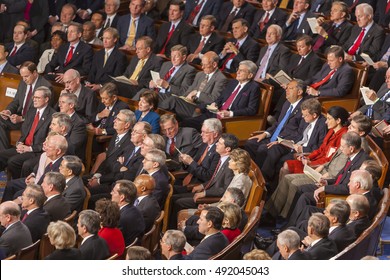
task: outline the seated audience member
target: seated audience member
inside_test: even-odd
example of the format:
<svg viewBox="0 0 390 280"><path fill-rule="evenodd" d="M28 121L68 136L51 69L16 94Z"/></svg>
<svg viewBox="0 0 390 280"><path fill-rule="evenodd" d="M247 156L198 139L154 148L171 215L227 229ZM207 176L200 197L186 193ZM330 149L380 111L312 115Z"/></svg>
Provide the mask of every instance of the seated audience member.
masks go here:
<svg viewBox="0 0 390 280"><path fill-rule="evenodd" d="M41 185L47 199L44 204L43 208L50 216L51 221L63 220L71 214L70 206L62 194L64 190L66 185L64 176L58 172L49 172L45 174L43 181Z"/></svg>
<svg viewBox="0 0 390 280"><path fill-rule="evenodd" d="M26 43L28 29L24 25L18 24L13 28L13 41L5 45L5 49L8 53L7 61L14 67L18 67L27 61L36 61L36 52L34 48L28 43Z"/></svg>
<svg viewBox="0 0 390 280"><path fill-rule="evenodd" d="M262 6L262 10L258 9L255 14L249 32L250 36L256 39L265 39L267 30L271 25L275 24L283 27L287 19L288 15L281 9L277 7L278 1L274 0L262 0L261 2Z"/></svg>
<svg viewBox="0 0 390 280"><path fill-rule="evenodd" d="M39 49L39 54L42 55L44 51L49 49L52 47L51 44L51 36L55 33L53 32L59 31L63 32L64 35L65 33L64 42L64 43L67 42L67 37L65 31L64 25L60 22L56 22L51 26L50 27L50 35L46 36L48 37L45 42L41 43Z"/></svg>
<svg viewBox="0 0 390 280"><path fill-rule="evenodd" d="M70 69L77 70L81 76L87 76L91 68L93 53L92 48L87 44L81 41L80 41L82 34L82 26L77 23L71 23L68 28L67 35L68 42L60 47L56 56L55 55L47 65L45 69L45 76L47 79L54 80L59 83L63 83L63 76L66 71Z"/></svg>
<svg viewBox="0 0 390 280"><path fill-rule="evenodd" d="M360 168L361 170L365 170L369 172L372 178L373 183L372 186L371 190L372 194L378 203L382 198L383 196L383 192L382 190L383 186L379 186L378 181L381 178L382 174L382 168L376 160L367 160L362 163L362 164Z"/></svg>
<svg viewBox="0 0 390 280"><path fill-rule="evenodd" d="M120 16L117 13L118 10L120 5L120 0L105 0L104 11L106 15L106 19L104 25L104 27L105 29L110 27L115 28L117 28L117 23Z"/></svg>
<svg viewBox="0 0 390 280"><path fill-rule="evenodd" d="M368 67L368 75L366 84L367 84L369 88L377 92L381 88L382 84L386 82L386 73L390 64L390 36L386 35L383 43L381 49L379 56L378 54L379 60L375 61L373 65L369 65L365 62L362 64Z"/></svg>
<svg viewBox="0 0 390 280"><path fill-rule="evenodd" d="M51 61L53 57L57 54L60 47L67 42L67 38L65 33L62 31L55 31L55 32L51 34L50 43L51 48L45 50L42 54L39 60L39 62L37 66L37 70L39 74L43 74L45 70L46 65Z"/></svg>
<svg viewBox="0 0 390 280"><path fill-rule="evenodd" d="M206 260L218 253L226 247L229 243L229 242L225 235L221 233L221 231L224 215L220 209L216 207L206 207L201 213L200 218L198 221L199 228L199 232L205 235L203 241L190 252L187 251L188 255L184 256L185 259L194 260Z"/></svg>
<svg viewBox="0 0 390 280"><path fill-rule="evenodd" d="M90 19L91 14L97 11L102 9L104 1L103 0L93 1L76 0L74 1L76 8L77 6L77 16L76 21L79 22L83 22L86 20Z"/></svg>
<svg viewBox="0 0 390 280"><path fill-rule="evenodd" d="M51 5L50 10L50 14L48 22L53 26L55 22L59 21L63 24L64 28L64 32L67 32L69 25L72 23L76 16L77 11L77 7L73 4L69 3L64 4L64 6L61 2L60 4L54 3L54 5ZM51 3L49 1L49 7ZM63 5L62 7L60 6Z"/></svg>
<svg viewBox="0 0 390 280"><path fill-rule="evenodd" d="M370 225L370 221L368 217L369 210L370 206L368 200L364 195L358 194L352 194L347 197L346 201L350 205L351 211L349 218L349 222L347 223L347 227L349 227L353 233L355 239L359 238L363 231L367 229Z"/></svg>
<svg viewBox="0 0 390 280"><path fill-rule="evenodd" d="M100 228L101 220L99 215L96 211L90 210L83 210L79 215L77 226L78 233L83 239L79 247L81 254L83 260L102 260L107 259L110 255L109 248L106 241L97 234Z"/></svg>
<svg viewBox="0 0 390 280"><path fill-rule="evenodd" d="M134 205L135 199L136 201L137 191L136 187L133 182L126 180L118 180L115 185L111 192L112 197L111 200L116 203L117 203L120 209L120 213L119 228L123 235L125 242L125 246L129 246L136 238L142 238L145 231L145 225L143 217L141 213Z"/></svg>
<svg viewBox="0 0 390 280"><path fill-rule="evenodd" d="M2 44L0 44L0 74L5 73L15 74L19 74L19 69L14 66L10 64L7 60L8 53L6 50L4 45Z"/></svg>
<svg viewBox="0 0 390 280"><path fill-rule="evenodd" d="M383 30L378 24L373 21L374 12L372 6L366 3L363 3L356 6L355 12L357 23L351 30L350 35L347 41L342 46L345 52L345 59L348 61L364 61L360 54L364 53L370 56L373 61L377 61L380 59L379 55L384 39L385 35Z"/></svg>
<svg viewBox="0 0 390 280"><path fill-rule="evenodd" d="M327 48L333 45L338 45L342 46L347 40L350 35L350 32L353 26L348 20L349 15L348 8L345 2L339 1L333 1L330 16L330 21L326 21L324 17L320 16L317 20L319 27L317 27L318 36L314 38L313 49L316 52L326 53L325 52Z"/></svg>
<svg viewBox="0 0 390 280"><path fill-rule="evenodd" d="M19 0L11 1L3 0L1 6L0 21L2 25L1 27L0 40L2 42L7 42L12 40L13 28L16 25L17 21L24 19L24 8L26 4L23 0Z"/></svg>
<svg viewBox="0 0 390 280"><path fill-rule="evenodd" d="M23 210L21 214L22 219L22 223L26 225L29 229L31 234L32 240L34 243L41 238L46 232L48 226L50 222L50 217L48 213L42 208L46 199L44 192L40 186L35 184L29 184L24 191L21 197L22 201L21 207Z"/></svg>
<svg viewBox="0 0 390 280"><path fill-rule="evenodd" d="M173 114L165 114L160 117L160 122L161 132L164 137L166 144L165 150L167 157L167 165L169 170L175 170L183 168L179 163L180 154L188 154L193 158L202 144L202 139L200 135L194 128L184 127L180 127L178 122Z"/></svg>
<svg viewBox="0 0 390 280"><path fill-rule="evenodd" d="M92 66L89 72L87 82L85 86L90 88L94 91L98 91L104 84L111 81L110 75L114 77L122 75L127 67L127 58L125 54L119 50L116 44L119 38L118 31L113 28L108 28L103 31L103 48L95 53L92 62Z"/></svg>
<svg viewBox="0 0 390 280"><path fill-rule="evenodd" d="M343 49L339 46L332 46L327 49L326 58L327 56L327 63L325 63L319 72L313 75L309 78L304 81L307 86L306 93L311 96L324 96L341 97L347 95L351 90L353 85L356 78L352 68L349 65L344 59L344 53Z"/></svg>
<svg viewBox="0 0 390 280"><path fill-rule="evenodd" d="M154 52L162 56L170 57L171 55L170 51L172 47L178 44L186 45L189 40L189 38L194 32L192 26L185 22L184 18L183 20L185 6L184 2L178 0L170 1L169 8L169 14L168 18L169 22L164 23L160 26L155 45Z"/></svg>
<svg viewBox="0 0 390 280"><path fill-rule="evenodd" d="M90 45L97 45L102 46L103 44L102 40L99 39L96 35L96 26L91 21L87 21L83 23L83 30L82 34L81 41Z"/></svg>
<svg viewBox="0 0 390 280"><path fill-rule="evenodd" d="M160 241L161 251L162 255L168 260L183 260L184 258L182 254L186 244L186 238L182 231L176 230L167 230L164 234Z"/></svg>
<svg viewBox="0 0 390 280"><path fill-rule="evenodd" d="M180 94L180 98L175 96L170 96L159 103L159 107L165 110L177 113L178 120L184 119L189 117L196 116L195 109L202 104L210 104L216 101L219 96L226 85L228 80L218 68L219 56L214 52L211 51L204 54L202 58L202 67L203 71L196 74L193 84L189 87L185 93ZM192 104L182 99L182 96L192 102Z"/></svg>
<svg viewBox="0 0 390 280"><path fill-rule="evenodd" d="M154 82L153 78L149 83L149 88L157 92L160 100L162 101L173 94L178 95L182 95L183 91L184 93L192 83L194 79L196 72L195 68L186 63L187 53L187 48L182 45L177 45L172 47L171 52L171 60L163 63L160 70L160 78ZM139 92L132 98L135 100L139 100L141 94L146 89L144 89Z"/></svg>
<svg viewBox="0 0 390 280"><path fill-rule="evenodd" d="M260 91L259 84L253 80L257 69L256 65L251 61L245 60L240 62L237 72L236 80L231 80L222 91L220 96L212 103L207 105L203 104L199 105L198 113L194 113L194 115L200 115L191 119L187 119L182 122L182 126L194 127L199 131L204 120L210 118L218 118L222 119L237 116L252 116L256 114L260 105ZM212 107L211 111L208 109ZM199 108L201 112L199 114Z"/></svg>
<svg viewBox="0 0 390 280"><path fill-rule="evenodd" d="M0 237L0 251L2 256L8 257L18 252L22 249L33 244L29 228L20 221L20 216L21 214L19 205L11 201L7 201L0 204L1 226L5 228Z"/></svg>
<svg viewBox="0 0 390 280"><path fill-rule="evenodd" d="M306 260L308 259L304 252L302 252L300 248L301 246L301 240L299 235L294 231L290 229L289 229L280 233L277 238L277 246L279 251L282 258L286 260Z"/></svg>
<svg viewBox="0 0 390 280"><path fill-rule="evenodd" d="M234 0L223 3L218 15L218 30L222 32L229 32L233 31L233 21L237 19L244 19L248 22L252 22L256 10L251 4L246 1L240 0Z"/></svg>
<svg viewBox="0 0 390 280"><path fill-rule="evenodd" d="M50 242L55 248L56 250L44 258L44 260L81 260L82 258L81 252L78 248L74 248L76 241L76 234L73 228L67 223L63 221L58 221L56 222L51 222L48 227L47 231Z"/></svg>
<svg viewBox="0 0 390 280"><path fill-rule="evenodd" d="M240 18L233 21L232 27L233 29L233 38L227 40L227 42L219 55L220 59L219 64L219 70L231 73L235 73L237 70L241 61L248 60L255 62L257 58L260 47L258 43L252 38L248 34L249 27L249 23L244 19Z"/></svg>
<svg viewBox="0 0 390 280"><path fill-rule="evenodd" d="M62 194L68 204L69 204L71 212L75 210L80 213L83 208L84 200L86 196L86 193L82 179L80 176L82 171L83 164L81 160L76 156L68 155L63 157L63 159L59 167L59 172L65 177L66 185L65 189Z"/></svg>
<svg viewBox="0 0 390 280"><path fill-rule="evenodd" d="M96 212L100 214L100 228L98 232L98 235L105 240L108 246L110 255L111 256L115 254L122 255L125 249L125 244L124 239L122 233L118 227L120 216L120 212L119 207L117 203L104 198L97 201L95 208Z"/></svg>
<svg viewBox="0 0 390 280"><path fill-rule="evenodd" d="M295 40L299 34L307 34L311 37L313 34L309 24L307 20L309 18L314 18L316 17L314 13L310 11L309 6L310 8L310 0L294 0L293 9L284 26L283 27L283 40Z"/></svg>
<svg viewBox="0 0 390 280"><path fill-rule="evenodd" d="M152 257L150 252L148 249L141 246L132 246L127 249L126 260L152 260Z"/></svg>
<svg viewBox="0 0 390 280"><path fill-rule="evenodd" d="M192 25L193 26L200 26L201 19L205 16L210 15L215 16L213 17L217 16L224 1L220 0L210 1L203 1L189 0L185 2L185 9L184 18L188 24Z"/></svg>
<svg viewBox="0 0 390 280"><path fill-rule="evenodd" d="M26 61L21 66L19 71L22 79L19 83L15 96L5 109L1 111L0 126L0 151L9 148L9 142L8 131L21 129L23 123L28 111L34 108L33 95L34 91L42 86L44 86L50 89L52 88L51 84L41 76L37 72L36 64L30 61Z"/></svg>
<svg viewBox="0 0 390 280"><path fill-rule="evenodd" d="M247 253L243 256L243 260L271 260L271 257L263 250L257 249L253 249L253 250Z"/></svg>
<svg viewBox="0 0 390 280"><path fill-rule="evenodd" d="M153 226L155 221L160 214L160 206L157 200L152 194L154 190L156 185L156 180L151 176L146 174L138 175L134 181L134 183L137 189L137 198L135 202L135 206L139 209L143 216L145 224L145 232L148 232Z"/></svg>
<svg viewBox="0 0 390 280"><path fill-rule="evenodd" d="M143 8L145 7L146 1L144 0L131 0L129 4L129 14L124 15L119 18L117 25L118 32L120 37L119 42L121 49L128 50L134 50L138 39L143 36L147 36L153 39L156 37L154 24L152 19L143 14Z"/></svg>
<svg viewBox="0 0 390 280"><path fill-rule="evenodd" d="M160 118L159 114L155 112L158 106L158 97L157 93L151 90L145 90L147 91L143 91L140 95L140 99L138 103L138 108L135 112L136 122L143 121L148 122L152 127L152 133L157 134L160 132L160 126L159 122Z"/></svg>
<svg viewBox="0 0 390 280"><path fill-rule="evenodd" d="M156 21L156 20L160 20L160 13L157 8L156 6L157 0L153 0L149 1L146 1L145 5L142 10L145 15Z"/></svg>
<svg viewBox="0 0 390 280"><path fill-rule="evenodd" d="M217 21L215 17L211 15L206 15L201 18L199 26L199 33L197 32L190 36L187 44L188 52L187 61L196 64L201 64L201 59L206 52L212 51L219 54L222 50L225 43L225 39L219 35L216 31L216 27Z"/></svg>
<svg viewBox="0 0 390 280"><path fill-rule="evenodd" d="M104 29L103 25L104 25L106 19L106 15L104 12L100 11L96 11L92 14L91 18L91 22L94 24L95 28L95 36L102 41L103 41L103 35Z"/></svg>
<svg viewBox="0 0 390 280"><path fill-rule="evenodd" d="M118 86L120 95L131 98L138 92L142 89L149 87L149 83L152 78L150 71L159 72L163 62L162 58L158 57L152 52L153 40L152 38L145 36L138 38L136 45L136 55L132 57L128 66L123 74L128 80L128 82L115 82Z"/></svg>
<svg viewBox="0 0 390 280"><path fill-rule="evenodd" d="M240 223L241 219L241 213L240 208L237 204L223 202L218 205L218 208L221 209L224 214L224 220L223 220L221 232L228 238L230 244L239 234L240 236L241 230L237 227Z"/></svg>

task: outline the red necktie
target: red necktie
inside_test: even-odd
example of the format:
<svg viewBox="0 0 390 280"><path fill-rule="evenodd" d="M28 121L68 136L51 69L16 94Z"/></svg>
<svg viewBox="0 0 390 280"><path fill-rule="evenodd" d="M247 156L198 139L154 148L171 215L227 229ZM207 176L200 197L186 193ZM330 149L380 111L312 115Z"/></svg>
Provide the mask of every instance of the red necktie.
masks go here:
<svg viewBox="0 0 390 280"><path fill-rule="evenodd" d="M335 73L336 69L334 69L330 71L327 76L325 76L322 80L311 85L309 86L315 89L317 89L324 84L330 80L331 76Z"/></svg>
<svg viewBox="0 0 390 280"><path fill-rule="evenodd" d="M347 170L351 164L351 160L348 160L344 168L342 173L338 175L340 176L337 177L337 179L335 183L335 185L339 184L343 176L343 175Z"/></svg>
<svg viewBox="0 0 390 280"><path fill-rule="evenodd" d="M201 0L194 9L191 13L187 20L187 23L192 24L195 18L199 12L203 4L203 0Z"/></svg>
<svg viewBox="0 0 390 280"><path fill-rule="evenodd" d="M169 148L169 153L172 157L175 151L175 141L173 137L171 140L171 142Z"/></svg>
<svg viewBox="0 0 390 280"><path fill-rule="evenodd" d="M171 29L169 32L166 40L163 47L160 52L159 54L165 54L166 45L167 45L175 29L175 25L173 23Z"/></svg>
<svg viewBox="0 0 390 280"><path fill-rule="evenodd" d="M390 1L388 1L386 7L385 13L387 14L390 8Z"/></svg>
<svg viewBox="0 0 390 280"><path fill-rule="evenodd" d="M16 54L17 50L17 47L16 44L11 54L10 55L10 56L14 56Z"/></svg>
<svg viewBox="0 0 390 280"><path fill-rule="evenodd" d="M169 80L172 74L175 70L175 69L174 65L166 74L164 77L164 80L167 81Z"/></svg>
<svg viewBox="0 0 390 280"><path fill-rule="evenodd" d="M28 216L28 213L26 212L22 219L22 222L24 222Z"/></svg>
<svg viewBox="0 0 390 280"><path fill-rule="evenodd" d="M231 53L227 59L225 60L220 69L222 71L224 71L228 62L233 59L236 55L235 53ZM239 48L239 42L237 41L235 45L238 50Z"/></svg>
<svg viewBox="0 0 390 280"><path fill-rule="evenodd" d="M25 116L30 106L29 106L32 94L32 85L30 85L29 91L27 95L25 104L22 112L22 116Z"/></svg>
<svg viewBox="0 0 390 280"><path fill-rule="evenodd" d="M225 110L229 109L229 108L233 102L235 98L239 92L241 88L241 85L238 85L238 86L235 90L229 97L225 102L220 109L221 110Z"/></svg>
<svg viewBox="0 0 390 280"><path fill-rule="evenodd" d="M218 171L221 164L221 160L220 159L213 174L211 178L207 184L204 188L204 190L205 190L209 189L213 180L217 174Z"/></svg>
<svg viewBox="0 0 390 280"><path fill-rule="evenodd" d="M39 121L39 111L37 111L37 112L34 119L33 123L30 129L30 131L28 135L25 140L25 145L30 146L32 145L33 141L34 134Z"/></svg>
<svg viewBox="0 0 390 280"><path fill-rule="evenodd" d="M265 18L262 22L261 21L259 25L260 31L261 33L263 30L265 25L268 23L269 19L269 12L266 12L266 14Z"/></svg>
<svg viewBox="0 0 390 280"><path fill-rule="evenodd" d="M356 41L348 51L348 54L351 55L355 55L360 46L362 42L365 31L365 27L364 29L363 27Z"/></svg>
<svg viewBox="0 0 390 280"><path fill-rule="evenodd" d="M70 46L70 49L68 53L65 61L64 66L68 66L67 65L71 60L73 56L73 52L74 46Z"/></svg>
<svg viewBox="0 0 390 280"><path fill-rule="evenodd" d="M205 44L205 39L206 39L204 36L203 38L200 42L197 48L194 53L194 54L198 55L202 50Z"/></svg>

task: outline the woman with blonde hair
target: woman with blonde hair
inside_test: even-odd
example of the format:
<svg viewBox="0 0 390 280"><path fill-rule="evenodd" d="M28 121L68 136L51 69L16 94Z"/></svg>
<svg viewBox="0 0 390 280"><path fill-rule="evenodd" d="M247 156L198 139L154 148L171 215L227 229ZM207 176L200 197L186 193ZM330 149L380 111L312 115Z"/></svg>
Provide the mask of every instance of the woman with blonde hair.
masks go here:
<svg viewBox="0 0 390 280"><path fill-rule="evenodd" d="M222 225L222 229L221 231L228 239L230 244L238 235L240 235L241 231L238 227L242 219L241 210L239 206L233 203L225 202L223 202L218 205L218 208L224 213L224 217Z"/></svg>
<svg viewBox="0 0 390 280"><path fill-rule="evenodd" d="M252 185L252 181L247 174L250 172L251 160L249 153L241 148L233 149L230 155L229 165L228 167L234 172L234 176L231 182L227 188L235 187L241 190L245 196L245 200L247 200Z"/></svg>

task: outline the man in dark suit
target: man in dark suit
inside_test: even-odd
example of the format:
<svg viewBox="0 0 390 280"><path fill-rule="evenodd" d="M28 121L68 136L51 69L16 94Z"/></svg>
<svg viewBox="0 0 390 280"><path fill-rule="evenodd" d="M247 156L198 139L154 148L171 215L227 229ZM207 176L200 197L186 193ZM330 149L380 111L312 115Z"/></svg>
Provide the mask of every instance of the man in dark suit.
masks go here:
<svg viewBox="0 0 390 280"><path fill-rule="evenodd" d="M350 229L354 236L355 240L370 226L370 221L368 217L369 210L370 206L368 200L364 195L358 194L352 194L347 197L346 201L350 206L351 212L347 226Z"/></svg>
<svg viewBox="0 0 390 280"><path fill-rule="evenodd" d="M169 10L169 22L162 24L159 30L156 40L154 51L156 53L170 58L170 51L172 47L178 44L186 45L188 41L190 36L194 31L192 27L188 24L187 24L183 18L185 5L182 1L175 0L170 3Z"/></svg>
<svg viewBox="0 0 390 280"><path fill-rule="evenodd" d="M8 62L6 58L7 57L9 53L6 50L4 45L0 44L0 74L3 73L19 74L19 70L14 66L9 63Z"/></svg>
<svg viewBox="0 0 390 280"><path fill-rule="evenodd" d="M225 71L230 73L234 73L237 71L239 63L244 60L249 60L253 62L257 60L260 47L258 43L248 35L249 23L244 19L235 19L232 24L232 30L234 39L229 39L225 45L221 53L219 54L220 58L219 67L221 71Z"/></svg>
<svg viewBox="0 0 390 280"><path fill-rule="evenodd" d="M345 58L346 60L355 61L364 61L360 54L364 53L370 56L373 61L377 61L380 59L379 55L385 36L383 29L377 24L373 20L373 8L368 4L364 3L356 6L356 10L357 24L352 29L348 40L344 43L343 48L346 53Z"/></svg>
<svg viewBox="0 0 390 280"><path fill-rule="evenodd" d="M87 260L102 260L107 259L110 255L109 249L107 243L103 238L99 237L98 232L100 228L100 215L96 211L90 210L84 210L80 213L77 225L78 233L83 239L81 243L79 248L81 252L82 259Z"/></svg>
<svg viewBox="0 0 390 280"><path fill-rule="evenodd" d="M218 68L218 64L219 58L217 54L211 51L202 56L202 64L203 72L197 73L193 83L182 96L189 100L187 101L179 97L171 96L159 103L159 107L166 110L175 112L179 120L198 115L194 111L201 104L210 104L216 101L216 100L220 95L227 82L227 79Z"/></svg>
<svg viewBox="0 0 390 280"><path fill-rule="evenodd" d="M161 249L161 253L169 260L184 260L182 253L186 244L186 238L182 231L176 230L167 230L162 238L160 243Z"/></svg>
<svg viewBox="0 0 390 280"><path fill-rule="evenodd" d="M50 217L48 213L42 208L46 199L43 189L38 185L32 184L27 186L22 195L22 202L21 206L23 210L21 214L22 219L22 223L26 225L29 229L31 234L32 240L34 243L41 238L47 232L47 228L50 222Z"/></svg>
<svg viewBox="0 0 390 280"><path fill-rule="evenodd" d="M21 136L16 147L3 150L0 157L0 170L4 170L5 167L8 166L8 171L11 172L13 178L15 179L20 177L20 172L24 161L34 157L36 153L42 152L42 144L47 135L51 121L51 116L55 111L48 105L51 97L51 92L49 88L42 86L34 90L33 100L34 108L30 108L26 115L25 120L22 125L21 130Z"/></svg>
<svg viewBox="0 0 390 280"><path fill-rule="evenodd" d="M103 84L111 81L110 76L120 76L125 71L127 64L127 59L126 55L117 48L116 44L119 38L118 32L112 28L106 28L103 33L103 44L104 48L95 53L92 63L92 67L88 75L88 81L85 85L90 88L96 92L101 88Z"/></svg>
<svg viewBox="0 0 390 280"><path fill-rule="evenodd" d="M220 9L224 1L222 0L189 0L185 2L185 9L184 18L186 22L194 26L200 26L201 19L205 16L212 16L217 17L220 11Z"/></svg>
<svg viewBox="0 0 390 280"><path fill-rule="evenodd" d="M156 39L155 29L153 20L142 13L142 11L145 5L146 0L131 0L129 6L130 13L125 15L121 16L118 21L117 28L119 35L119 44L121 47L121 49L130 50L134 50L136 45L136 41L143 36L147 36L153 39Z"/></svg>
<svg viewBox="0 0 390 280"><path fill-rule="evenodd" d="M0 32L0 41L4 42L8 42L12 40L13 33L13 29L17 22L24 19L24 13L26 4L24 0L1 0L0 2L2 6L1 9L0 18L1 28L2 32Z"/></svg>
<svg viewBox="0 0 390 280"><path fill-rule="evenodd" d="M200 244L196 246L194 250L184 257L185 259L194 260L206 260L223 250L229 243L225 235L220 232L222 225L224 214L219 208L215 207L206 207L201 213L200 218L198 221L199 228L199 232L205 235L205 237Z"/></svg>
<svg viewBox="0 0 390 280"><path fill-rule="evenodd" d="M43 208L50 216L50 220L53 221L62 220L71 214L70 206L62 194L64 190L66 185L65 178L61 173L57 172L49 172L45 174L43 181L41 185L47 199L44 204Z"/></svg>
<svg viewBox="0 0 390 280"><path fill-rule="evenodd" d="M117 24L120 16L117 13L118 10L120 5L120 1L116 0L105 0L104 11L106 14L106 19L104 24L104 28L106 28L110 27L117 28Z"/></svg>
<svg viewBox="0 0 390 280"><path fill-rule="evenodd" d="M145 224L144 219L140 211L133 205L136 199L137 195L137 189L133 182L126 180L118 180L115 185L112 191L111 190L112 201L116 202L120 208L120 213L119 228L122 232L125 242L126 246L130 245L134 240L136 238L142 238L145 231Z"/></svg>
<svg viewBox="0 0 390 280"><path fill-rule="evenodd" d="M38 87L44 86L51 89L52 85L42 77L38 75L36 64L27 60L22 65L20 69L20 75L24 78L20 82L14 98L7 106L5 110L1 111L2 114L0 120L0 150L9 148L8 130L19 130L22 126L24 120L29 109L33 109L33 93Z"/></svg>
<svg viewBox="0 0 390 280"><path fill-rule="evenodd" d="M102 9L104 4L104 0L73 0L74 4L77 8L77 12L78 18L75 20L78 22L83 22L89 19L92 13L94 12Z"/></svg>
<svg viewBox="0 0 390 280"><path fill-rule="evenodd" d="M36 53L34 49L30 44L26 43L28 29L22 25L16 25L13 30L14 30L13 35L13 42L6 44L5 48L8 53L7 61L13 66L18 67L23 63L27 61L36 61L37 57L36 58Z"/></svg>
<svg viewBox="0 0 390 280"><path fill-rule="evenodd" d="M83 209L84 200L86 196L86 192L84 188L84 185L80 175L82 171L82 161L76 156L71 156L67 155L69 156L64 156L59 169L60 173L65 177L66 183L65 190L61 193L69 205L71 211L77 210L77 212L81 212Z"/></svg>
<svg viewBox="0 0 390 280"><path fill-rule="evenodd" d="M349 65L344 59L344 53L343 49L339 46L331 46L327 51L327 63L323 65L323 66L319 72L304 81L307 87L306 93L314 97L319 96L324 96L341 97L346 95L349 93L353 86L356 76L353 71L353 70Z"/></svg>
<svg viewBox="0 0 390 280"><path fill-rule="evenodd" d="M136 56L133 56L130 62L123 75L124 76L129 79L128 83L120 82L115 82L118 86L119 91L120 95L130 98L134 96L137 92L144 88L149 88L149 83L152 79L150 71L154 71L159 72L162 64L163 63L163 59L155 55L152 51L153 40L150 37L144 36L137 40L136 45Z"/></svg>
<svg viewBox="0 0 390 280"><path fill-rule="evenodd" d="M368 78L367 76L368 83L368 87L374 91L378 91L381 86L385 81L386 72L390 64L390 35L386 35L383 43L381 49L379 56L378 54L379 60L374 62L373 66L368 68Z"/></svg>
<svg viewBox="0 0 390 280"><path fill-rule="evenodd" d="M376 3L376 7L374 17L374 21L380 25L381 26L385 27L389 26L390 20L390 15L388 7L387 9L388 1L386 0L377 0Z"/></svg>
<svg viewBox="0 0 390 280"><path fill-rule="evenodd" d="M311 36L313 35L307 19L315 17L315 14L309 10L310 4L310 0L295 0L293 10L291 14L283 27L283 40L295 40L299 34L307 34Z"/></svg>
<svg viewBox="0 0 390 280"><path fill-rule="evenodd" d="M288 229L278 234L276 244L278 248L281 257L286 260L306 260L308 259L306 255L302 252L300 248L301 244L301 240L299 235L293 230Z"/></svg>
<svg viewBox="0 0 390 280"><path fill-rule="evenodd" d="M1 224L5 229L2 233L0 240L0 250L2 254L8 257L18 252L22 249L33 244L30 232L27 226L23 224L20 220L20 214L21 216L20 207L16 203L11 201L6 201L8 202L3 202L0 206Z"/></svg>
<svg viewBox="0 0 390 280"><path fill-rule="evenodd" d="M58 52L47 65L45 69L45 77L51 80L55 80L57 82L62 83L64 74L67 70L72 69L77 70L81 76L87 76L91 68L92 61L93 55L93 50L89 45L85 43L80 41L82 34L83 30L82 25L77 23L73 23L69 25L67 35L68 43L64 44L59 48Z"/></svg>
<svg viewBox="0 0 390 280"><path fill-rule="evenodd" d="M212 51L219 54L222 50L226 40L215 32L217 23L217 21L215 17L211 15L207 15L202 17L200 22L199 29L199 33L197 32L191 35L187 43L188 52L187 61L196 64L201 64L201 59L203 55L209 51Z"/></svg>
<svg viewBox="0 0 390 280"><path fill-rule="evenodd" d="M256 10L251 4L244 0L231 0L233 1L228 1L223 4L219 12L218 23L218 30L224 32L232 32L232 22L237 19L243 19L252 24L254 15Z"/></svg>
<svg viewBox="0 0 390 280"><path fill-rule="evenodd" d="M106 15L104 12L100 11L97 11L93 13L91 17L91 21L95 26L95 37L103 41L104 24L106 19Z"/></svg>
<svg viewBox="0 0 390 280"><path fill-rule="evenodd" d="M141 174L133 181L137 189L137 198L135 204L137 208L142 214L144 219L145 225L145 231L148 232L152 227L155 221L160 213L160 206L157 200L152 194L155 188L156 182L152 176L145 174Z"/></svg>
<svg viewBox="0 0 390 280"><path fill-rule="evenodd" d="M261 0L262 6L262 10L257 10L254 16L251 27L249 31L250 36L256 39L265 39L266 31L270 25L275 24L283 27L287 19L288 15L284 11L277 7L278 1L276 0Z"/></svg>
<svg viewBox="0 0 390 280"><path fill-rule="evenodd" d="M66 29L72 20L73 21L76 16L76 12L77 10L76 6L73 5L71 1L67 0L49 0L49 12L48 23L51 25L58 21L66 25Z"/></svg>
<svg viewBox="0 0 390 280"><path fill-rule="evenodd" d="M348 11L350 15L350 20L355 21L357 21L356 10L357 10L357 6L364 3L370 5L371 7L375 7L375 5L376 1L372 0L344 0L344 1L348 8Z"/></svg>
<svg viewBox="0 0 390 280"><path fill-rule="evenodd" d="M300 109L300 105L303 100L303 95L305 87L302 81L298 80L292 80L288 85L286 89L286 98L287 100L284 104L280 115L277 122L274 124L264 132L256 136L249 138L244 147L249 153L251 157L260 168L263 164L267 157L268 148L275 144L278 137L285 138L298 142L301 138L305 127L305 123L302 117L302 113Z"/></svg>

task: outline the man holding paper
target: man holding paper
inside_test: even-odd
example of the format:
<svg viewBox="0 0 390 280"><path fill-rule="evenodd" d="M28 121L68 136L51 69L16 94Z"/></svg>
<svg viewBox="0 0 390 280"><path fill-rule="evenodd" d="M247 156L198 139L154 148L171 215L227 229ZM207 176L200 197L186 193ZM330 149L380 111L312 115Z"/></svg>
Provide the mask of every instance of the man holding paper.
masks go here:
<svg viewBox="0 0 390 280"><path fill-rule="evenodd" d="M290 16L287 20L283 28L284 34L283 40L295 40L299 34L304 34L313 35L309 24L307 20L309 18L316 18L315 14L309 10L311 0L295 0L294 3L293 10Z"/></svg>

